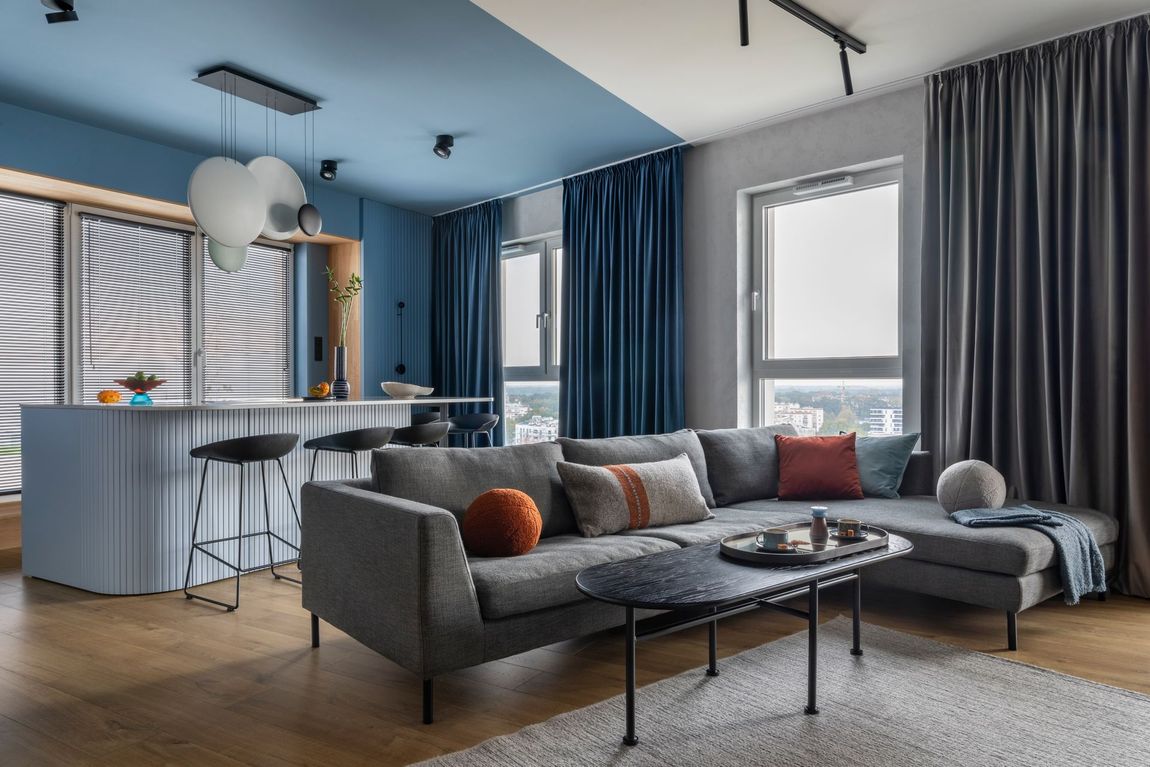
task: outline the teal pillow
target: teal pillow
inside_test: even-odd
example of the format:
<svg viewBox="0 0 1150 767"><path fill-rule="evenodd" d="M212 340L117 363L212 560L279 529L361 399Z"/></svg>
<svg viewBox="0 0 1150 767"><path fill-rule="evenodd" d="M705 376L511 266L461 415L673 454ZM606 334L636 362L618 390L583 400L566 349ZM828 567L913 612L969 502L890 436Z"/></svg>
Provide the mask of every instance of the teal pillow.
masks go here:
<svg viewBox="0 0 1150 767"><path fill-rule="evenodd" d="M856 454L861 486L865 497L900 498L898 491L901 484L908 462L920 435L915 433L898 436L865 436L856 438Z"/></svg>

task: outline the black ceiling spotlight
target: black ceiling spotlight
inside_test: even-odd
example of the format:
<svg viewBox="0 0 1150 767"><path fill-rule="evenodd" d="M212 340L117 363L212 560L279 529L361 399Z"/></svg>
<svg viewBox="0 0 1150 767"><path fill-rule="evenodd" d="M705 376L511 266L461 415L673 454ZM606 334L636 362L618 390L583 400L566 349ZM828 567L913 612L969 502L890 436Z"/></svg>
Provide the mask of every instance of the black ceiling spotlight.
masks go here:
<svg viewBox="0 0 1150 767"><path fill-rule="evenodd" d="M454 139L452 135L448 134L439 134L436 138L436 143L433 148L434 154L442 159L446 159L450 158L454 144Z"/></svg>
<svg viewBox="0 0 1150 767"><path fill-rule="evenodd" d="M74 9L74 3L69 0L41 0L41 4L54 12L45 14L46 19L49 24L64 22L78 21L78 15Z"/></svg>
<svg viewBox="0 0 1150 767"><path fill-rule="evenodd" d="M790 13L805 23L832 38L839 46L839 55L845 93L849 96L854 93L847 52L848 48L859 54L866 53L866 44L793 0L769 0L775 5ZM740 45L746 47L749 43L748 0L739 0Z"/></svg>
<svg viewBox="0 0 1150 767"><path fill-rule="evenodd" d="M338 162L335 160L324 160L321 162L320 177L326 181L332 181L336 179L338 170Z"/></svg>

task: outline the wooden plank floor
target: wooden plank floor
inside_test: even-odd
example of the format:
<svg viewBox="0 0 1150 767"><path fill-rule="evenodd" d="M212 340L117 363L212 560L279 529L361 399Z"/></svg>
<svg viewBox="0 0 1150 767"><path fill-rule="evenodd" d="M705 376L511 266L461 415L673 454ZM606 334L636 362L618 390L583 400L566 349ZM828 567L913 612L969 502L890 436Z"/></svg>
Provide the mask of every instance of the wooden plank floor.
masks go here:
<svg viewBox="0 0 1150 767"><path fill-rule="evenodd" d="M18 550L0 551L0 765L399 765L452 751L618 694L623 683L621 634L614 631L560 644L443 677L437 684L437 724L420 725L420 680L325 624L321 649L309 648L309 624L296 587L257 573L244 578L241 609L231 614L169 594L141 597L103 597L20 576ZM867 591L866 621L1150 694L1150 601L1120 597L1070 608L1054 601L1025 612L1020 620L1022 652L1006 653L1003 614L903 593ZM641 685L700 666L706 660L706 632L702 627L639 645L639 681ZM719 629L720 655L730 655L804 628L802 621L760 610L723 621ZM826 618L849 611L844 588L823 601Z"/></svg>

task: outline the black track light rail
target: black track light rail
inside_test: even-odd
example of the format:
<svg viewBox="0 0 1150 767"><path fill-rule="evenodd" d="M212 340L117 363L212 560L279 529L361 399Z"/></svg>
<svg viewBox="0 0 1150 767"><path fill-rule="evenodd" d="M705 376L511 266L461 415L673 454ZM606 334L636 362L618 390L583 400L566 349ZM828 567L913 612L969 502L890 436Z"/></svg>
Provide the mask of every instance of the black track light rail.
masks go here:
<svg viewBox="0 0 1150 767"><path fill-rule="evenodd" d="M864 54L867 50L866 44L797 2L790 0L769 0L775 5L790 13L799 19L830 37L836 42L857 53ZM746 0L742 0L745 4Z"/></svg>
<svg viewBox="0 0 1150 767"><path fill-rule="evenodd" d="M841 28L833 24L794 0L770 0L771 3L786 11L805 23L831 38L839 45L839 56L845 93L850 96L854 92L847 51L849 49L859 54L866 53L867 48L866 44ZM748 0L739 0L740 45L744 47L749 46L749 33Z"/></svg>

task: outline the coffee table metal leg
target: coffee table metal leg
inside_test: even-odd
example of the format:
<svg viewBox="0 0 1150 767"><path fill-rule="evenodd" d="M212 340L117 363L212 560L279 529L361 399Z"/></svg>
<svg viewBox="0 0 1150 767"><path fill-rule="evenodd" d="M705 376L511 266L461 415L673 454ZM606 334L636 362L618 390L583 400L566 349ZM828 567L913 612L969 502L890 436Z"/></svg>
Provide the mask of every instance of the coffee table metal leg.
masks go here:
<svg viewBox="0 0 1150 767"><path fill-rule="evenodd" d="M717 627L718 623L716 619L708 624L709 632L709 665L706 673L708 676L715 677L719 675L719 671L717 665Z"/></svg>
<svg viewBox="0 0 1150 767"><path fill-rule="evenodd" d="M817 706L817 672L819 595L818 580L810 582L808 596L808 701L804 712L809 715L814 715L819 713Z"/></svg>
<svg viewBox="0 0 1150 767"><path fill-rule="evenodd" d="M851 654L857 656L864 655L861 645L861 570L854 571L855 579L852 583L853 609L853 645L851 650Z"/></svg>
<svg viewBox="0 0 1150 767"><path fill-rule="evenodd" d="M633 746L639 742L635 732L636 641L635 608L626 607L625 652L626 688L625 692L626 710L626 734L623 739L624 745Z"/></svg>

